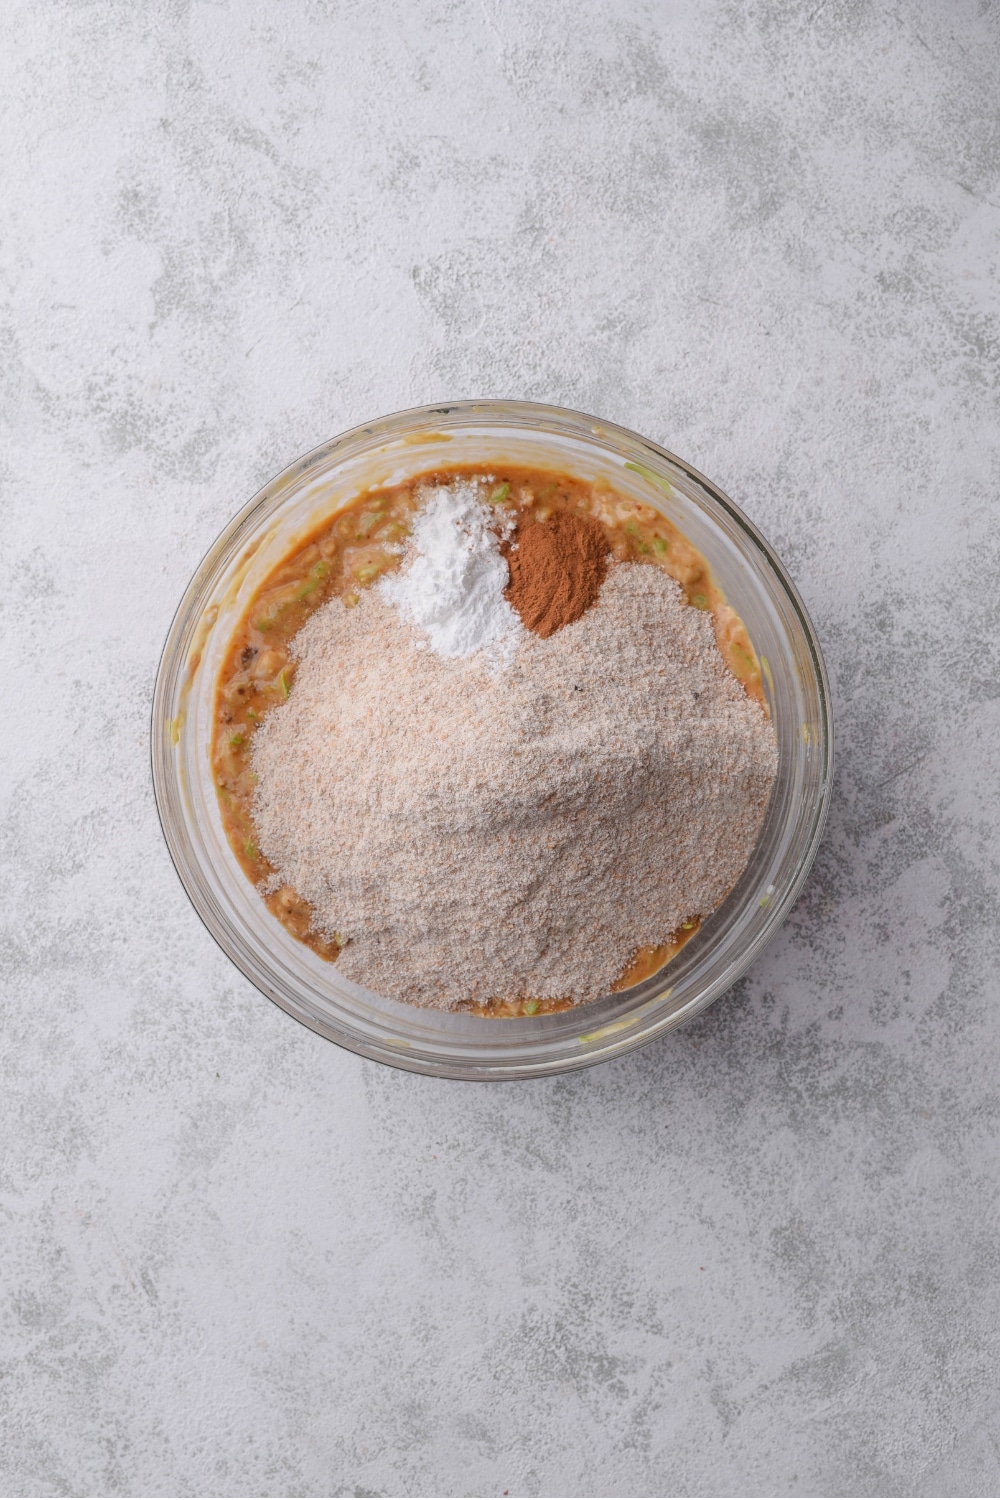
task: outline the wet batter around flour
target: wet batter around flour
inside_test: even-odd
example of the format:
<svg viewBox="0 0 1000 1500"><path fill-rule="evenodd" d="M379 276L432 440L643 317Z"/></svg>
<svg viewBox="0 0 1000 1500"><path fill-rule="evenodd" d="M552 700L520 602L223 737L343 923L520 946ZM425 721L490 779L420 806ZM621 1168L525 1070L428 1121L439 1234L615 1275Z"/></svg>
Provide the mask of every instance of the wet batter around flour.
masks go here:
<svg viewBox="0 0 1000 1500"><path fill-rule="evenodd" d="M637 982L667 962L731 888L752 851L773 781L776 752L756 659L745 630L712 581L705 559L660 513L601 486L545 470L437 470L399 487L366 493L304 540L257 592L234 635L218 684L213 762L226 829L235 853L272 912L299 938L366 987L415 1004L504 1016L562 1009Z"/></svg>

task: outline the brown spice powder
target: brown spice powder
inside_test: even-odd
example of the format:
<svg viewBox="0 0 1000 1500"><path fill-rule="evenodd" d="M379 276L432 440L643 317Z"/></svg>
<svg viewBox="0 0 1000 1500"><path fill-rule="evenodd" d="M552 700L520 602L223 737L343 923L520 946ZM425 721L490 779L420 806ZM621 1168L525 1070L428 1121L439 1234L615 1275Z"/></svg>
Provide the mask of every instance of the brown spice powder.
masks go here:
<svg viewBox="0 0 1000 1500"><path fill-rule="evenodd" d="M582 616L596 602L607 571L609 547L606 533L597 519L560 510L546 520L519 524L511 542L504 549L511 577L504 595L528 629L544 639Z"/></svg>

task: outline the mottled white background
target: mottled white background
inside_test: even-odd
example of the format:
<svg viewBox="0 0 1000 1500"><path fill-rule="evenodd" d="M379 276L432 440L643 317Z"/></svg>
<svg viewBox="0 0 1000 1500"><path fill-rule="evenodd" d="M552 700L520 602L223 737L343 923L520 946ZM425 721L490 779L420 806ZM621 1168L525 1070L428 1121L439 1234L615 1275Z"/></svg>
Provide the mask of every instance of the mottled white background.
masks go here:
<svg viewBox="0 0 1000 1500"><path fill-rule="evenodd" d="M0 1491L13 1495L990 1494L1000 1486L1000 1044L999 758L1000 12L985 0L466 0L5 0L0 15L0 394L0 672L2 927L0 934ZM351 424L409 404L474 395L540 398L606 415L661 441L718 480L756 520L793 569L827 650L838 720L839 775L830 832L804 896L766 958L699 1023L628 1059L556 1081L494 1087L435 1082L361 1062L297 1026L244 982L200 927L167 860L150 793L146 719L159 650L188 575L235 508L298 453Z"/></svg>

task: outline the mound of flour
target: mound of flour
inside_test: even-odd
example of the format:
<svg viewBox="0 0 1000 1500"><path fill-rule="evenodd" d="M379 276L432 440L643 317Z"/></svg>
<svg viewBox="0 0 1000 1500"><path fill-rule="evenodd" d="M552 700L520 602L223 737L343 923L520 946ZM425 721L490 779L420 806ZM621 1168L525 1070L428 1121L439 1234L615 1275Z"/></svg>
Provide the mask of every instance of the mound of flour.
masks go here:
<svg viewBox="0 0 1000 1500"><path fill-rule="evenodd" d="M261 849L287 883L312 904L319 928L348 941L337 963L350 980L398 1000L449 1010L493 998L566 997L581 1002L605 994L641 946L663 943L687 918L712 912L744 869L758 833L775 774L776 752L771 722L729 674L715 645L711 617L686 605L678 585L654 566L613 565L595 607L545 641L523 630L507 671L492 671L484 653L447 657L426 649L426 642L375 589L350 610L334 599L316 612L294 642L299 667L290 700L271 711L254 740L255 818Z"/></svg>

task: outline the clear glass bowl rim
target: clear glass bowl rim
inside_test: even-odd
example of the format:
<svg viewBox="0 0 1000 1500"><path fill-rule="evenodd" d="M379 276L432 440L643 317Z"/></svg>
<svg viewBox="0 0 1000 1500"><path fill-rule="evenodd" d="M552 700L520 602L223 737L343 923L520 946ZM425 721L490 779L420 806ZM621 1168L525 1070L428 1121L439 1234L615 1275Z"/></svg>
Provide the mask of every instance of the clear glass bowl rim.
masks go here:
<svg viewBox="0 0 1000 1500"><path fill-rule="evenodd" d="M682 458L628 428L571 409L533 402L484 399L436 403L400 411L353 427L300 456L266 483L232 518L203 557L186 588L172 620L161 655L152 699L150 748L154 795L163 835L182 886L210 934L255 987L302 1024L353 1052L403 1069L434 1076L481 1081L546 1076L587 1067L638 1048L700 1014L736 982L775 935L803 886L822 838L833 789L833 719L826 667L814 627L787 570L760 531L719 487ZM440 1057L376 1044L340 1025L326 1024L257 965L206 894L197 860L192 859L175 811L177 775L170 730L177 689L210 581L218 576L220 562L235 555L274 496L336 452L368 439L372 444L401 438L418 429L459 425L463 422L574 436L586 442L597 436L613 451L646 458L652 473L664 465L683 475L733 522L743 544L758 554L792 610L805 644L817 701L820 768L813 808L799 840L795 868L781 890L776 892L755 937L729 965L724 975L675 1007L658 1009L648 1000L659 976L613 1000L633 999L645 1018L639 1025L619 1019L581 1038L561 1055L490 1062L479 1047L469 1062L457 1061L451 1052ZM522 1030L533 1022L482 1020L481 1026ZM578 1010L537 1018L549 1022L581 1015ZM577 1019L566 1025L567 1037L577 1034L582 1023ZM604 1000L581 1008L591 1014Z"/></svg>

